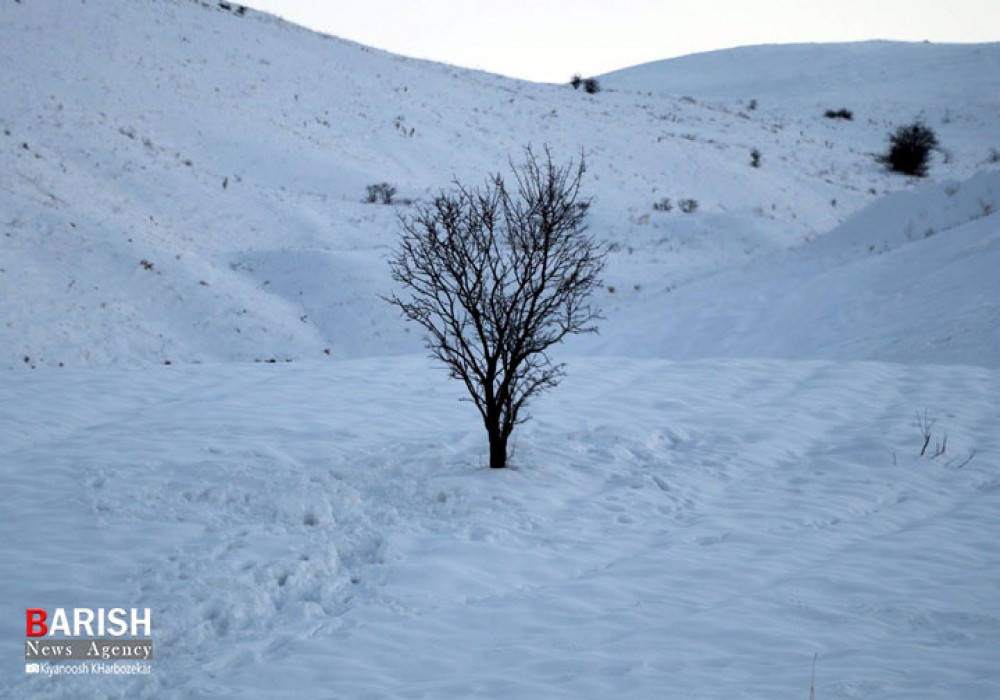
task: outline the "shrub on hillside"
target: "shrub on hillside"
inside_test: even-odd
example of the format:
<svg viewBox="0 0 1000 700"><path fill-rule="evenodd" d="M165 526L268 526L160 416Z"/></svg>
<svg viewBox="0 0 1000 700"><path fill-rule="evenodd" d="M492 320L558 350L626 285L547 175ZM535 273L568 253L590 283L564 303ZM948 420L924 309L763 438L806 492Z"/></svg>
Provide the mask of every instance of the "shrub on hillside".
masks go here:
<svg viewBox="0 0 1000 700"><path fill-rule="evenodd" d="M828 109L824 113L824 117L831 119L853 120L853 115L852 111L844 108L837 110Z"/></svg>
<svg viewBox="0 0 1000 700"><path fill-rule="evenodd" d="M586 93L591 94L595 94L600 92L600 86L598 80L595 78L586 78L583 82L583 86Z"/></svg>
<svg viewBox="0 0 1000 700"><path fill-rule="evenodd" d="M698 208L698 204L697 200L688 198L679 200L678 205L681 211L686 214L690 214L695 212Z"/></svg>
<svg viewBox="0 0 1000 700"><path fill-rule="evenodd" d="M682 213L689 214L696 212L699 206L697 200L689 198L684 198L677 201L677 207ZM669 212L674 209L674 205L669 197L664 197L659 200L654 202L652 206L654 211L663 212Z"/></svg>
<svg viewBox="0 0 1000 700"><path fill-rule="evenodd" d="M367 186L366 190L367 192L366 202L371 203L380 203L386 205L392 204L393 198L396 192L396 187L388 183L383 182Z"/></svg>
<svg viewBox="0 0 1000 700"><path fill-rule="evenodd" d="M888 151L878 157L878 161L884 164L892 171L923 178L927 173L928 163L931 150L939 146L936 135L933 130L919 121L910 124L898 127L893 133L889 135L890 147Z"/></svg>

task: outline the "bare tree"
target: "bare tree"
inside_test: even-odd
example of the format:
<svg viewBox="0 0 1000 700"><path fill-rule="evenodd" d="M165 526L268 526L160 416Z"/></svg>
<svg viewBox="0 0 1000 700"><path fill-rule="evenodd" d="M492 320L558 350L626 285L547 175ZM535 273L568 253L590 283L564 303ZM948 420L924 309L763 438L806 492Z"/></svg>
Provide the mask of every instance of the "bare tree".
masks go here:
<svg viewBox="0 0 1000 700"><path fill-rule="evenodd" d="M471 189L455 181L455 191L441 193L430 205L418 206L413 214L401 216L402 240L389 262L393 279L407 291L406 296L391 295L386 299L427 332L426 343L431 355L445 364L453 378L461 379L484 422L490 445L490 467L506 467L508 440L515 426L528 418L522 410L531 397L558 384L565 367L552 361L547 350L570 334L594 332L601 313L589 303L590 294L600 283L598 277L605 264L606 249L587 234L584 222L590 201L579 194L586 163L555 166L548 148L541 159L528 147L524 164L511 166L515 178L510 188L500 173L491 175L483 187Z"/></svg>

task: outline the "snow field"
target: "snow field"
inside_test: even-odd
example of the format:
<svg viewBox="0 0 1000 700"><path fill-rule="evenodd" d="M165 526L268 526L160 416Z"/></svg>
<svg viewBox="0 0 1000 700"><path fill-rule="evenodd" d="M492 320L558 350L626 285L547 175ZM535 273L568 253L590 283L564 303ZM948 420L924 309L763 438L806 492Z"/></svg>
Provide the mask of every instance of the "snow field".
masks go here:
<svg viewBox="0 0 1000 700"><path fill-rule="evenodd" d="M814 653L818 653L817 698L984 698L1000 696L998 564L1000 377L1000 176L990 150L1000 148L1000 45L946 46L883 43L749 48L692 57L604 76L599 96L406 59L299 29L249 10L244 16L190 0L47 2L0 3L0 70L9 99L0 109L0 453L0 697L21 698L663 698L806 698ZM489 471L482 425L458 385L422 356L421 341L378 296L392 291L385 259L398 234L398 208L363 204L366 185L388 180L402 199L425 200L455 177L472 185L530 145L549 144L559 161L585 153L592 232L613 246L599 301L607 313L599 336L575 337L555 354L570 365L565 383L530 406L534 419L515 431L512 470ZM35 607L151 607L156 657L150 677L50 678L24 675L21 640L24 609ZM943 142L925 183L890 175L873 160L894 125L920 117ZM924 413L935 422L930 449L948 442L944 455L919 457ZM824 119L824 109L851 108L852 122ZM682 197L699 201L696 214L677 211ZM652 210L666 196L674 211Z"/></svg>
<svg viewBox="0 0 1000 700"><path fill-rule="evenodd" d="M993 539L1000 488L995 472L1000 378L988 369L860 363L713 360L682 362L576 358L562 388L536 402L535 419L517 433L512 470L498 474L482 466L484 444L472 407L423 360L399 358L312 365L166 367L128 373L80 369L14 375L0 390L5 424L23 428L0 445L6 463L26 466L4 478L10 505L0 538L23 545L5 552L5 568L18 572L2 605L10 622L27 606L122 601L153 608L157 659L152 680L4 678L3 693L11 697L79 697L81 690L113 697L279 697L304 688L321 697L588 696L760 697L805 694L812 652L820 653L817 686L829 697L973 697L997 690L992 655L1000 636L995 577L1000 551ZM917 458L922 438L914 420L923 409L936 419L935 440L948 433L947 453L936 459ZM4 656L16 660L16 629L8 622Z"/></svg>

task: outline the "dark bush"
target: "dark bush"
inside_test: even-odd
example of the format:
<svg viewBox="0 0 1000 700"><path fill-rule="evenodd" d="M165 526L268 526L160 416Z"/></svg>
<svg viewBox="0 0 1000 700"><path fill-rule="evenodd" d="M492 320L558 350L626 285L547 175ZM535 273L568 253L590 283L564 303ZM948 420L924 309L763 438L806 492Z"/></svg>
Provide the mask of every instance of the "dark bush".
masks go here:
<svg viewBox="0 0 1000 700"><path fill-rule="evenodd" d="M599 83L596 78L586 78L583 82L583 86L586 93L591 94L595 94L600 92L600 87Z"/></svg>
<svg viewBox="0 0 1000 700"><path fill-rule="evenodd" d="M751 152L751 159L750 163L752 167L756 168L760 168L761 157L761 153L758 148L754 148Z"/></svg>
<svg viewBox="0 0 1000 700"><path fill-rule="evenodd" d="M582 76L578 74L574 74L570 81L570 85L575 89L579 89L583 81Z"/></svg>
<svg viewBox="0 0 1000 700"><path fill-rule="evenodd" d="M837 110L828 109L824 113L824 117L831 119L853 120L853 112L844 108Z"/></svg>
<svg viewBox="0 0 1000 700"><path fill-rule="evenodd" d="M928 162L931 150L938 147L939 143L934 131L921 122L917 121L911 124L898 127L889 137L890 147L888 152L879 156L878 161L884 164L892 171L923 178L927 174Z"/></svg>
<svg viewBox="0 0 1000 700"><path fill-rule="evenodd" d="M392 204L393 198L396 192L396 187L388 183L383 182L367 186L367 196L366 201L369 203L380 203L386 205Z"/></svg>
<svg viewBox="0 0 1000 700"><path fill-rule="evenodd" d="M681 199L678 203L679 208L683 213L688 214L694 213L698 208L698 204L697 200L691 199Z"/></svg>

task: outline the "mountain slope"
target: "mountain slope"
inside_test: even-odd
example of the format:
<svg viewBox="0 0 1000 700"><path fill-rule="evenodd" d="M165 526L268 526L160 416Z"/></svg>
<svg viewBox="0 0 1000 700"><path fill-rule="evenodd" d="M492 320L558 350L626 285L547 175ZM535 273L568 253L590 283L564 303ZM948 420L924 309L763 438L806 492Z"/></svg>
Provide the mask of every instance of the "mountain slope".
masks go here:
<svg viewBox="0 0 1000 700"><path fill-rule="evenodd" d="M596 198L590 226L617 247L608 272L608 312L627 320L631 303L622 294L738 265L823 234L884 191L909 187L907 180L885 174L872 160L897 112L879 106L886 86L849 83L860 104L857 123L837 123L781 104L782 85L770 85L765 72L776 63L809 65L817 48L764 47L748 56L737 52L746 97L761 95L757 111L706 83L690 98L617 89L588 97L565 86L536 85L390 55L302 30L267 16L184 0L149 3L97 0L86 3L5 3L0 6L0 65L9 96L0 115L0 198L4 248L0 276L2 366L15 367L351 357L418 351L420 343L378 297L390 284L382 259L398 233L394 209L363 203L367 184L395 182L401 198L425 199L455 176L472 183L518 156L522 145L548 143L562 160L584 153L590 168L586 185ZM917 57L922 72L909 78L894 76L893 86L920 85L921 104L953 157L932 167L934 178L967 178L982 168L990 144L984 125L996 124L994 45L950 48L954 61L938 61L937 46L874 47L878 61L890 50ZM825 63L859 76L875 59L858 47L829 47ZM688 217L651 211L663 197L697 199L700 213ZM750 149L762 150L762 168L749 167ZM652 67L640 67L632 83L648 81ZM965 71L966 89L952 74L955 61ZM960 110L952 105L957 89L969 97Z"/></svg>
<svg viewBox="0 0 1000 700"><path fill-rule="evenodd" d="M965 105L987 105L1000 108L1000 97L995 93L996 71L1000 69L1000 42L974 45L869 41L848 43L770 45L750 46L696 54L629 67L600 77L603 84L617 90L652 91L727 100L755 98L764 105L777 100L784 104L831 106L863 99L863 107L893 105L915 111L950 106L956 116Z"/></svg>
<svg viewBox="0 0 1000 700"><path fill-rule="evenodd" d="M965 182L930 185L884 197L818 240L735 267L689 279L674 274L670 283L632 294L631 313L607 319L600 337L580 340L580 351L684 359L727 357L812 358L971 365L1000 368L1000 276L994 274L1000 261L1000 171L988 171Z"/></svg>

